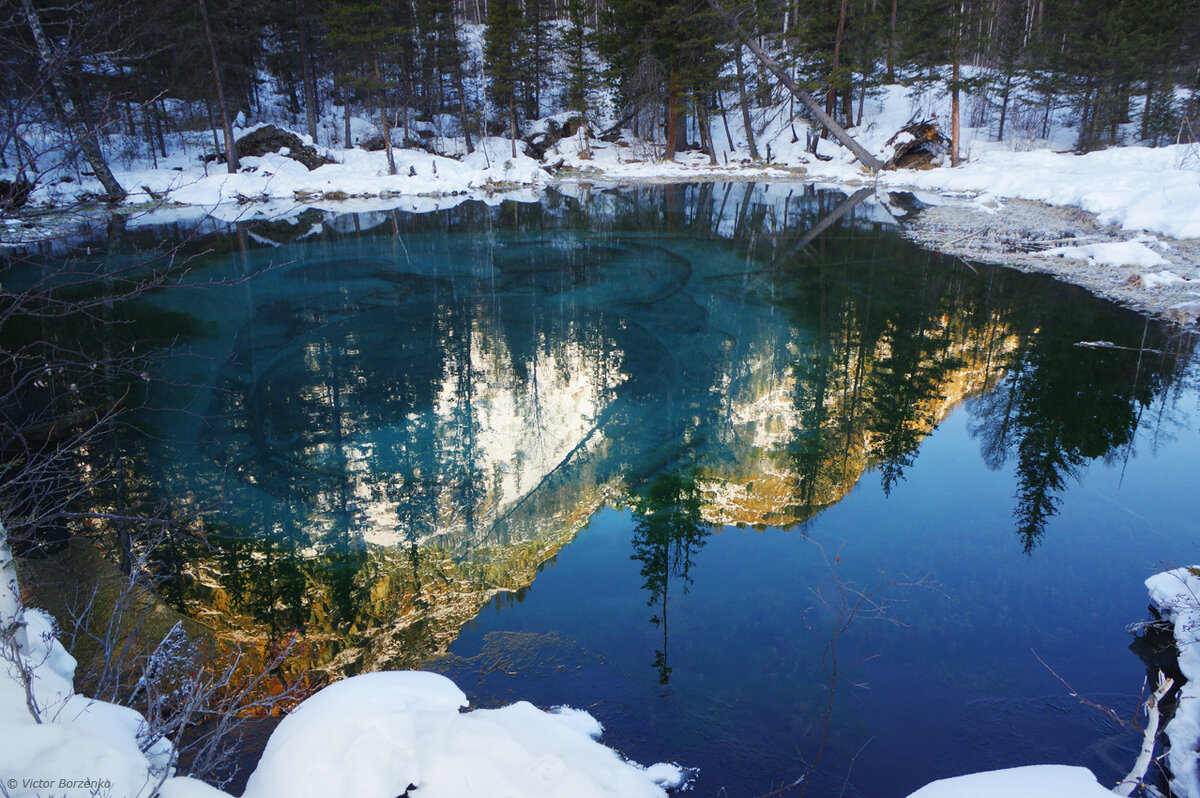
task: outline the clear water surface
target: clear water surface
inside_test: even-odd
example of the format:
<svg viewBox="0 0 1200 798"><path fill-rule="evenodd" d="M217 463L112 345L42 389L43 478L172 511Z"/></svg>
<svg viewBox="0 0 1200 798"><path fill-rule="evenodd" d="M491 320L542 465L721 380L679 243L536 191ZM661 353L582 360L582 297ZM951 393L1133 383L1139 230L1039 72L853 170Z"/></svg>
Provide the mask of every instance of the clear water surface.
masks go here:
<svg viewBox="0 0 1200 798"><path fill-rule="evenodd" d="M178 549L168 598L195 613L220 606L226 628L265 642L296 629L308 642L298 666L340 675L384 667L430 667L454 677L476 706L520 701L587 708L606 726L605 741L640 762L672 760L697 768L696 795L756 796L805 775L808 795L902 796L932 779L988 768L1050 762L1087 765L1111 783L1131 766L1138 740L1072 699L1050 668L1086 697L1133 716L1146 668L1129 650L1128 625L1146 618L1143 579L1163 566L1197 561L1196 468L1200 442L1194 340L1051 280L944 258L909 245L879 206L795 186L712 184L547 193L539 204L468 204L428 214L390 213L239 223L235 234L194 241L196 290L160 292L142 304L149 319L181 331L139 426L105 456L122 458L131 492L226 502L204 517L214 549ZM117 257L162 230L119 234L105 257Z"/></svg>

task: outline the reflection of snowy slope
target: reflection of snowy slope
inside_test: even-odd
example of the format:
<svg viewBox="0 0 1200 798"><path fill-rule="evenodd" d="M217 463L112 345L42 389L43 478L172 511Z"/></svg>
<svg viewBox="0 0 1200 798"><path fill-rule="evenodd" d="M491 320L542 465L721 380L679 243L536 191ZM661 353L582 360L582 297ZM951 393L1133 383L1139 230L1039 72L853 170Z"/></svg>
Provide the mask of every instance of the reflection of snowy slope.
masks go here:
<svg viewBox="0 0 1200 798"><path fill-rule="evenodd" d="M627 375L620 371L621 351L615 347L585 347L574 330L552 345L542 333L534 347L534 357L519 364L503 338L488 331L486 323L476 316L471 323L469 350L459 356L447 352L432 409L410 415L405 426L392 432L402 440L432 440L431 475L415 470L412 478L435 481L439 488L432 518L422 519L425 534L413 540L396 522L406 498L376 503L366 511L365 541L383 546L442 539L452 548L480 541L494 523L521 502L595 433L598 420ZM364 474L367 480L388 476ZM373 491L360 489L359 494L369 496Z"/></svg>

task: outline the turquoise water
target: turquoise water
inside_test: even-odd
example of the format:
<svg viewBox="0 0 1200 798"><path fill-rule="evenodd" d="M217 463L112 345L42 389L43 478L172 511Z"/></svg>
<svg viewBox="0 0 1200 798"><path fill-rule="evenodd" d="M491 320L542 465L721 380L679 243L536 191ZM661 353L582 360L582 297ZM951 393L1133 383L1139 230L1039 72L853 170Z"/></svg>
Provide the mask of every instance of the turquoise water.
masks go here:
<svg viewBox="0 0 1200 798"><path fill-rule="evenodd" d="M1046 762L1085 764L1111 783L1130 767L1137 740L1077 703L1047 665L1082 694L1132 717L1146 668L1128 650L1128 625L1146 617L1143 579L1163 566L1196 561L1195 465L1200 443L1194 340L1050 280L946 259L908 245L878 206L864 203L811 232L845 198L810 190L737 184L550 193L537 205L471 203L431 214L380 214L239 225L238 235L200 240L192 278L206 287L158 293L142 306L184 315L186 328L138 420L151 437L127 436L116 449L130 466L130 491L223 503L204 514L215 550L178 550L174 567L203 578L166 587L172 601L194 610L222 590L241 625L272 636L298 629L311 641L309 664L338 674L415 664L449 673L477 706L523 700L588 708L606 727L605 740L638 761L673 760L698 769L696 795L759 795L804 775L809 795L902 796L930 780L973 770Z"/></svg>

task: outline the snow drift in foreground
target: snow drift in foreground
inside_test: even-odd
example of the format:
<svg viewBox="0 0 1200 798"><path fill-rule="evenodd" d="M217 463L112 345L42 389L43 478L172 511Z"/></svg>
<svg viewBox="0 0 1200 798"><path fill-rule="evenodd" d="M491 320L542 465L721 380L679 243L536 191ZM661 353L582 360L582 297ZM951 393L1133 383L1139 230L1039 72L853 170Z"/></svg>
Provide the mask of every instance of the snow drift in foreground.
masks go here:
<svg viewBox="0 0 1200 798"><path fill-rule="evenodd" d="M545 712L525 702L493 710L458 711L467 705L466 697L448 678L426 672L382 672L359 675L330 685L305 701L275 728L243 798L353 798L402 795L414 784L425 798L557 798L665 798L665 788L683 786L688 774L675 764L658 764L646 768L626 760L599 742L602 727L589 713L564 707ZM74 661L54 637L51 618L38 610L26 611L30 643L24 654L34 673L34 691L45 721L38 725L27 710L24 689L10 664L0 680L0 774L10 798L53 795L77 798L94 795L145 798L153 795L171 755L169 742L161 738L144 754L138 745L147 727L138 712L73 693ZM192 778L168 778L157 793L164 798L229 798L228 794Z"/></svg>
<svg viewBox="0 0 1200 798"><path fill-rule="evenodd" d="M1178 707L1173 718L1164 729L1171 745L1167 763L1173 775L1171 786L1174 793L1182 798L1200 798L1200 779L1197 772L1197 751L1200 746L1200 640L1200 567L1192 566L1172 570L1150 577L1145 583L1151 599L1165 618L1173 624L1179 667L1188 682L1180 689Z"/></svg>
<svg viewBox="0 0 1200 798"><path fill-rule="evenodd" d="M42 610L32 609L24 611L24 640L17 640L23 660L30 668L32 698L39 709L43 722L37 723L27 707L27 696L18 671L7 655L0 662L0 772L7 795L12 798L55 795L71 798L95 795L128 796L132 798L151 794L158 781L154 774L165 772L170 756L170 742L160 737L143 753L138 734L145 726L144 718L135 710L75 694L73 684L76 662L55 637L53 619Z"/></svg>
<svg viewBox="0 0 1200 798"><path fill-rule="evenodd" d="M243 798L326 798L404 795L415 785L423 798L553 798L658 798L686 782L688 774L676 764L636 765L597 741L602 727L588 712L562 707L546 712L524 702L493 710L459 711L468 704L465 696L448 678L427 672L380 672L356 676L328 686L302 703L273 732ZM83 798L92 794L149 798L171 754L166 740L139 746L146 722L137 712L73 693L74 661L55 638L51 618L38 610L28 610L24 655L32 670L34 695L46 722L37 725L28 711L23 685L9 662L0 673L0 769L9 796L25 798L49 794ZM1172 790L1183 798L1200 798L1196 752L1200 735L1200 567L1174 569L1145 580L1152 601L1174 625L1181 669L1188 680L1166 733L1171 741ZM972 774L936 781L912 793L909 798L1098 798L1111 795L1086 768L1062 765L1039 765ZM193 778L166 778L158 794L164 798L230 798L228 794ZM80 780L77 786L61 788L62 780Z"/></svg>
<svg viewBox="0 0 1200 798"><path fill-rule="evenodd" d="M413 784L422 796L437 798L576 796L651 798L665 795L664 786L681 786L686 776L681 768L663 763L646 769L625 760L597 741L602 727L588 712L563 707L545 713L525 701L495 710L458 711L468 703L465 696L447 677L425 672L380 672L356 676L330 685L308 699L276 727L244 793L244 798L273 798L277 796L324 798L400 795Z"/></svg>

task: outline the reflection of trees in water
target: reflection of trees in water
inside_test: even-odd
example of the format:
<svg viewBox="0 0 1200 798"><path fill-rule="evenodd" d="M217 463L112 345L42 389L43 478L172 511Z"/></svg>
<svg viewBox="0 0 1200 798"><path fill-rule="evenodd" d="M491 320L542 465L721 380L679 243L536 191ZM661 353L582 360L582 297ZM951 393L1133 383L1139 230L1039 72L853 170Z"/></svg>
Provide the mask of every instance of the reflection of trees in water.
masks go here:
<svg viewBox="0 0 1200 798"><path fill-rule="evenodd" d="M274 634L304 627L318 643L314 664L356 647L365 664L410 664L443 645L496 591L520 589L622 481L640 495L634 550L665 638L655 667L667 679L666 600L671 579L684 584L709 523L734 519L710 501L710 485L735 483L745 498L738 521L784 524L805 521L846 494L866 470L877 467L885 492L902 480L923 439L961 398L983 394L974 406L985 457L997 465L1015 453L1021 482L1017 518L1028 543L1040 534L1072 469L1129 443L1138 412L1173 380L1170 362L1127 369L1132 354L1081 351L1070 345L1089 336L1137 346L1141 335L1101 303L1074 297L1092 321L1054 323L1060 289L995 269L971 270L897 241L840 198L802 186L709 185L596 192L587 202L552 193L542 205L464 205L441 214L380 216L384 234L347 235L341 245L315 244L279 273L271 290L245 286L247 315L214 396L205 452L221 466L211 489L228 476L235 507L211 537L217 554L195 554L233 611ZM536 449L571 411L577 416L570 439ZM1077 397L1101 404L1090 427ZM525 425L519 433L496 434L502 419ZM1009 369L998 391L983 393Z"/></svg>
<svg viewBox="0 0 1200 798"><path fill-rule="evenodd" d="M787 262L788 276L780 280L792 292L787 307L799 324L808 323L814 334L789 366L797 384L793 397L797 423L786 449L799 476L796 517L803 520L844 495L866 469L878 468L883 490L889 493L915 461L918 447L945 414L965 396L985 390L998 377L997 362L1015 343L996 303L987 274L976 275L917 250L901 248L877 252L877 237L843 234Z"/></svg>
<svg viewBox="0 0 1200 798"><path fill-rule="evenodd" d="M664 473L656 477L644 491L633 500L635 525L632 544L633 552L631 558L640 561L644 589L650 594L646 605L655 608L651 622L662 630L663 640L661 649L656 651L654 664L660 683L667 684L672 670L668 663L668 601L672 579L676 580L685 595L692 580L690 573L695 556L704 545L711 529L701 520L701 497L694 477L690 474Z"/></svg>
<svg viewBox="0 0 1200 798"><path fill-rule="evenodd" d="M1144 411L1159 401L1165 407L1171 390L1184 376L1194 343L1189 337L1178 337L1132 314L1114 314L1096 306L1083 305L1071 316L1039 314L1036 327L1006 365L1006 376L996 389L972 402L971 434L979 440L984 461L995 470L1013 459L1017 480L1014 516L1025 553L1031 552L1045 532L1048 521L1057 513L1067 481L1079 477L1090 461L1132 456L1134 439ZM1130 349L1080 348L1076 342L1113 341Z"/></svg>

